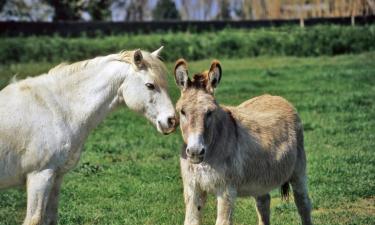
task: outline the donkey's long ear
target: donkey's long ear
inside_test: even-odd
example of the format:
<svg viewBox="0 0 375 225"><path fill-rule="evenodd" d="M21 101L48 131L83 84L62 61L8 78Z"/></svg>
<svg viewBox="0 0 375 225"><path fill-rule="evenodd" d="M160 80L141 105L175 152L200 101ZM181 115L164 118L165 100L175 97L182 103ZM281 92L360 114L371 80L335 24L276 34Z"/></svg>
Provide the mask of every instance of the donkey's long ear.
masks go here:
<svg viewBox="0 0 375 225"><path fill-rule="evenodd" d="M160 55L160 53L164 47L165 46L161 46L160 48L152 52L151 55L155 57L159 57Z"/></svg>
<svg viewBox="0 0 375 225"><path fill-rule="evenodd" d="M143 64L143 57L142 53L140 49L137 49L134 53L133 60L135 65L139 68L141 68Z"/></svg>
<svg viewBox="0 0 375 225"><path fill-rule="evenodd" d="M222 73L222 71L220 63L218 60L213 60L209 71L208 74L207 90L208 91L211 93L213 93L215 88L217 87L220 82Z"/></svg>
<svg viewBox="0 0 375 225"><path fill-rule="evenodd" d="M178 59L176 62L175 66L174 71L175 80L177 85L181 90L185 90L190 84L191 81L190 80L188 76L188 72L187 65L186 61L183 59Z"/></svg>

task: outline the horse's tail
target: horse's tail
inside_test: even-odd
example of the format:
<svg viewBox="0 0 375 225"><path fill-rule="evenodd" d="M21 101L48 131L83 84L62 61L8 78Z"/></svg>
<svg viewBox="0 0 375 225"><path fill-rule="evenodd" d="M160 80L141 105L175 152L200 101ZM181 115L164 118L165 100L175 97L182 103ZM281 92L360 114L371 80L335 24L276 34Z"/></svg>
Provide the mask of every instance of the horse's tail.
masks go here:
<svg viewBox="0 0 375 225"><path fill-rule="evenodd" d="M290 186L288 181L284 183L281 187L280 191L281 195L281 199L283 200L287 200L287 201L289 200L289 196Z"/></svg>

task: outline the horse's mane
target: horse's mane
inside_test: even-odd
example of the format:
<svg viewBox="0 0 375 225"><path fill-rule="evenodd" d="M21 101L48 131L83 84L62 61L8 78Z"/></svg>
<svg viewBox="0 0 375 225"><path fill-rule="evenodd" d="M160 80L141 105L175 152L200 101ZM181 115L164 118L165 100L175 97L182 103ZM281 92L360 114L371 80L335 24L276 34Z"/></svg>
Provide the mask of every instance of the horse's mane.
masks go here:
<svg viewBox="0 0 375 225"><path fill-rule="evenodd" d="M129 62L131 62L131 56L133 52L134 51L122 51L121 53L105 56L101 56L91 59L81 61L72 63L70 64L66 62L64 62L54 67L48 71L48 74L70 74L87 69L88 68L95 67L103 64L104 63L115 60Z"/></svg>
<svg viewBox="0 0 375 225"><path fill-rule="evenodd" d="M48 75L57 74L70 74L78 72L87 69L99 66L111 61L124 61L122 62L132 63L132 59L134 55L135 50L131 51L125 51L125 50L115 54L106 56L102 56L87 60L85 60L69 64L67 63L62 63L54 67L48 71ZM142 51L142 54L145 61L147 67L152 69L155 72L151 74L159 85L166 86L167 83L165 75L167 74L167 70L165 66L159 58L150 55L150 53Z"/></svg>

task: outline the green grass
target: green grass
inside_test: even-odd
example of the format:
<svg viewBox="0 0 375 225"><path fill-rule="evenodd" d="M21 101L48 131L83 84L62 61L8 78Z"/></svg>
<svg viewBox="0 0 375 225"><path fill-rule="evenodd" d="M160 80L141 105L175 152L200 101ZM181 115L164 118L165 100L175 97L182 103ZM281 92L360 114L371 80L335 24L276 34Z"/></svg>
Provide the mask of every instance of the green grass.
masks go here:
<svg viewBox="0 0 375 225"><path fill-rule="evenodd" d="M292 102L299 111L305 126L305 142L308 160L308 171L310 195L313 203L313 219L316 224L375 224L375 55L375 51L365 54L330 57L303 58L287 57L266 57L222 60L223 78L216 94L219 102L226 104L237 104L249 98L265 93L283 96ZM143 118L125 109L121 109L110 116L89 136L79 165L65 177L62 189L61 201L59 210L60 224L183 224L184 208L178 161L181 142L179 131L169 136L161 135ZM0 191L0 224L21 224L24 216L26 200L24 190L20 189ZM283 203L277 190L272 195L272 224L299 224L299 219L293 201ZM46 63L26 64L2 65L0 69L0 88L4 86L11 76L18 72L19 77L38 74L46 70L53 65ZM256 224L256 214L252 198L240 198L236 204L234 224ZM204 215L204 224L214 224L216 211L215 199L210 197ZM191 74L209 67L210 59L190 63ZM175 102L179 94L170 74L170 91ZM167 65L171 69L172 63Z"/></svg>

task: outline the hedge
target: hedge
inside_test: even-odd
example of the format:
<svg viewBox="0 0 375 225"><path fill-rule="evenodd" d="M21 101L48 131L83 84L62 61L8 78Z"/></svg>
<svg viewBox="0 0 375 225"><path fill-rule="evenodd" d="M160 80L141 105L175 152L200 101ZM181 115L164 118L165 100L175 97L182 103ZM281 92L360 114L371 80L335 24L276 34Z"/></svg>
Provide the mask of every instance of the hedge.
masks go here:
<svg viewBox="0 0 375 225"><path fill-rule="evenodd" d="M84 36L73 38L65 38L57 36L17 37L0 37L0 63L46 61L58 62L63 61L75 61L106 54L114 53L124 49L134 49L139 48L152 51L162 45L166 47L161 57L168 61L172 61L180 57L192 60L215 57L220 58L249 57L263 55L313 56L326 55L334 55L348 53L356 53L375 50L375 25L354 26L321 25L303 28L295 26L272 28L265 28L248 30L242 29L227 29L217 32L211 31L200 33L179 32L175 33L168 32L149 35L140 34L89 38Z"/></svg>

